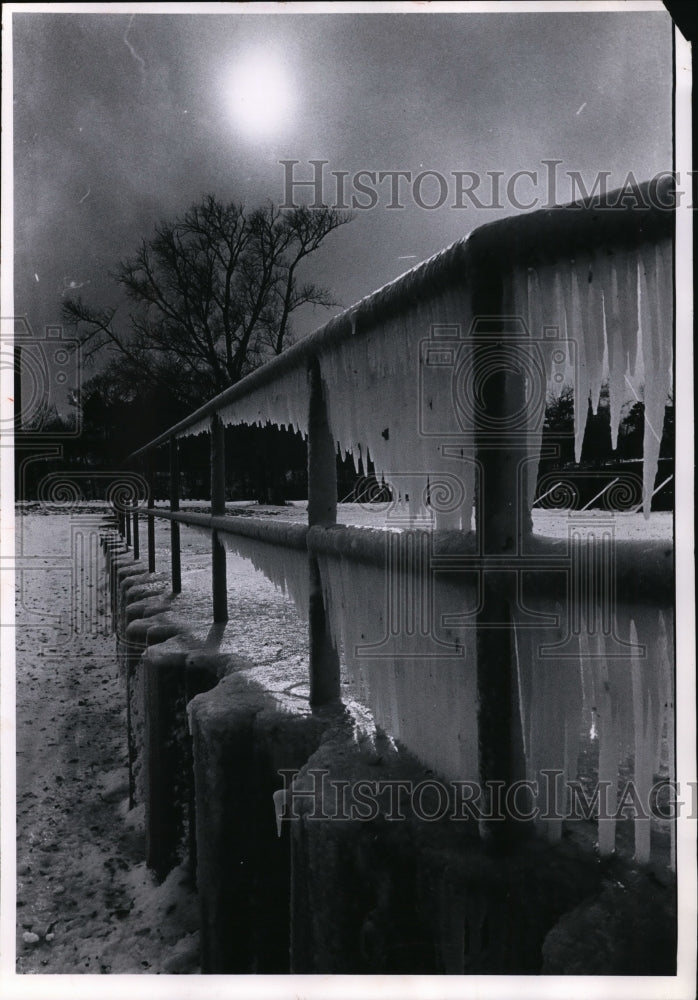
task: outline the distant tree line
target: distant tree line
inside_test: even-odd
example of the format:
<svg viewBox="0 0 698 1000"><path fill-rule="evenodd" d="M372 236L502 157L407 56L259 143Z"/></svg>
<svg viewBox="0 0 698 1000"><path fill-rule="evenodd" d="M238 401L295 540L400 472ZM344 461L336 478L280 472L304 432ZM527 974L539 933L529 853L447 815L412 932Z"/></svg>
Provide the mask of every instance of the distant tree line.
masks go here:
<svg viewBox="0 0 698 1000"><path fill-rule="evenodd" d="M294 341L293 316L301 306L336 306L331 291L306 278L308 261L330 234L351 221L351 214L330 208L282 210L270 202L252 211L209 194L174 221L160 223L151 237L143 239L134 255L120 262L112 278L130 307L126 317L121 307L89 304L79 297L67 299L62 306L62 320L74 329L85 362L96 369L72 401L77 411L65 419L48 410L36 417L33 428L58 435L74 426L78 409L82 432L79 438L65 440L63 466L112 470L120 468L126 455L276 355ZM301 464L303 445L272 429L242 428L231 431L238 467L252 469L243 486L259 496L279 495L292 487ZM273 484L273 470L284 466Z"/></svg>

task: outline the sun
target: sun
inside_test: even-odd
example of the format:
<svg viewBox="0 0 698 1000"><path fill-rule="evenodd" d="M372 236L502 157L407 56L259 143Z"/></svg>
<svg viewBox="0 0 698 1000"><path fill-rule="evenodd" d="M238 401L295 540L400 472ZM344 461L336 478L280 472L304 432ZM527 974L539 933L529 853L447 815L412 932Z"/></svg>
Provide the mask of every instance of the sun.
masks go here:
<svg viewBox="0 0 698 1000"><path fill-rule="evenodd" d="M294 97L290 78L279 55L268 50L260 49L248 53L239 60L232 71L229 84L230 105L233 116L244 131L253 136L269 135L280 130L289 119L293 111Z"/></svg>

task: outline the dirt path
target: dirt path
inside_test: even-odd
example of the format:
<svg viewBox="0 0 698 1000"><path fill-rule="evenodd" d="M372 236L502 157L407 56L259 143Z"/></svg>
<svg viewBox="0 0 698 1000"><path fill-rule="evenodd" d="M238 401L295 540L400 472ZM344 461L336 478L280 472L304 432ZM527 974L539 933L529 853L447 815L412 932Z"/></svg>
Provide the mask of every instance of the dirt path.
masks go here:
<svg viewBox="0 0 698 1000"><path fill-rule="evenodd" d="M126 733L121 685L117 672L113 636L75 632L71 613L78 588L92 596L95 609L105 597L97 566L72 566L65 556L72 550L70 515L33 513L17 519L18 547L23 569L18 575L17 638L17 969L19 973L197 972L198 957L196 904L189 874L179 867L159 887L143 862L142 814L137 810L127 813Z"/></svg>

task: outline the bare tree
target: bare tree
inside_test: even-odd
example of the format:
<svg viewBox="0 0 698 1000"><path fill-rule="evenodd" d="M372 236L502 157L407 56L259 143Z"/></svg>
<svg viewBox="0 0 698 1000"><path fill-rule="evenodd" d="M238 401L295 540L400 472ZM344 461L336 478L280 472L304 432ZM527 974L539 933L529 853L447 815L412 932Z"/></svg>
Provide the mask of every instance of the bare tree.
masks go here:
<svg viewBox="0 0 698 1000"><path fill-rule="evenodd" d="M178 399L192 407L232 384L272 356L280 353L292 337L291 315L303 304L336 305L327 289L298 279L300 263L318 249L327 235L350 220L351 216L326 207L315 211L301 206L286 213L270 203L247 214L242 204L223 204L210 194L174 222L159 224L152 238L143 240L135 256L120 263L114 277L134 305L127 326L116 323L116 308L92 308L78 298L64 302L63 319L76 327L85 357L92 358L109 348L112 356L106 370L127 396L143 384L167 386Z"/></svg>

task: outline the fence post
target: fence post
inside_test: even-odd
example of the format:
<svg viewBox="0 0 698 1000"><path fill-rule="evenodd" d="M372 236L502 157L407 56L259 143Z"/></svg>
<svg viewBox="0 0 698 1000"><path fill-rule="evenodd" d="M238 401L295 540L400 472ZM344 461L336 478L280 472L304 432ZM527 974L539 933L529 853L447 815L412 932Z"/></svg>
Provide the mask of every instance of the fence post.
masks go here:
<svg viewBox="0 0 698 1000"><path fill-rule="evenodd" d="M148 573L155 573L155 518L151 513L147 518L148 558ZM148 511L154 511L154 485L153 462L152 456L149 456L147 477L148 485Z"/></svg>
<svg viewBox="0 0 698 1000"><path fill-rule="evenodd" d="M336 524L337 501L336 461L334 440L329 423L319 363L314 358L309 365L308 483L308 526ZM322 588L319 566L316 557L309 554L309 607L310 705L316 707L338 701L340 697L340 675L338 654L332 642Z"/></svg>
<svg viewBox="0 0 698 1000"><path fill-rule="evenodd" d="M513 610L517 599L516 556L520 553L522 540L530 532L530 512L521 509L520 464L526 453L520 438L525 389L523 374L513 373L504 358L513 343L501 336L506 307L500 263L487 254L473 277L473 315L488 318L487 332L475 340L473 382L481 392L475 403L476 454L480 479L476 509L476 524L485 561L482 582L482 605L477 617L476 636L480 778L486 797L498 788L505 790L515 781L526 777L520 721ZM512 816L481 822L480 835L496 847L511 841L523 832L523 824ZM494 557L493 563L487 567L487 557Z"/></svg>
<svg viewBox="0 0 698 1000"><path fill-rule="evenodd" d="M123 515L125 527L125 539L126 545L130 548L132 543L131 520L129 513L127 501L124 498L124 506Z"/></svg>
<svg viewBox="0 0 698 1000"><path fill-rule="evenodd" d="M211 418L210 461L211 487L211 516L225 516L225 433L219 416L216 412ZM228 619L226 563L226 550L215 528L212 532L212 580L213 614L214 623L225 623Z"/></svg>
<svg viewBox="0 0 698 1000"><path fill-rule="evenodd" d="M132 522L133 528L133 555L134 561L138 561L140 557L139 521L138 508L138 501L137 497L134 497L133 504Z"/></svg>
<svg viewBox="0 0 698 1000"><path fill-rule="evenodd" d="M169 443L170 481L170 512L179 511L180 486L179 475L178 443L176 437L171 437ZM178 522L170 521L171 537L171 562L172 590L175 595L181 592L181 566L180 543L180 526Z"/></svg>
<svg viewBox="0 0 698 1000"><path fill-rule="evenodd" d="M14 348L14 428L16 434L22 432L22 409L23 405L22 398L22 349L21 344L15 343ZM18 493L17 499L22 500L25 498Z"/></svg>

